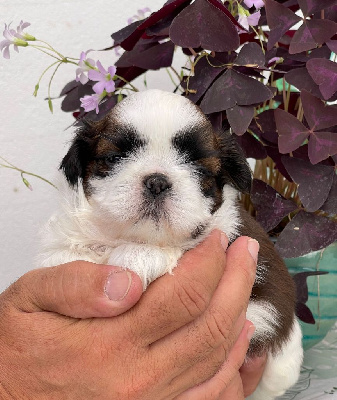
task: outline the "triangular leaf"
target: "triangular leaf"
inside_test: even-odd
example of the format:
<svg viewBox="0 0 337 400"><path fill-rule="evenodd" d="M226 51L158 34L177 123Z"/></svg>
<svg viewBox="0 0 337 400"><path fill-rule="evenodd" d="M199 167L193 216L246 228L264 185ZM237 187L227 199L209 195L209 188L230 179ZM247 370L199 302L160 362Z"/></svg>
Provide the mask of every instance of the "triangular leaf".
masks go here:
<svg viewBox="0 0 337 400"><path fill-rule="evenodd" d="M337 91L337 65L336 63L323 58L315 58L308 61L306 65L309 73L315 82L319 87L324 99L327 100Z"/></svg>
<svg viewBox="0 0 337 400"><path fill-rule="evenodd" d="M265 7L267 19L268 24L270 28L270 33L268 39L267 49L271 50L275 44L291 27L302 19L299 17L290 10L281 4L280 4L273 0L265 0Z"/></svg>
<svg viewBox="0 0 337 400"><path fill-rule="evenodd" d="M315 131L328 128L333 126L337 124L337 109L335 106L331 106L325 105L322 101L303 89L301 95L301 99L303 107L305 117L309 125L311 130L315 130Z"/></svg>
<svg viewBox="0 0 337 400"><path fill-rule="evenodd" d="M337 239L337 224L328 218L303 211L300 211L286 226L279 237L275 246L282 257L289 258L297 257L323 248L336 241Z"/></svg>
<svg viewBox="0 0 337 400"><path fill-rule="evenodd" d="M283 164L292 178L298 184L298 193L302 203L308 212L312 212L316 211L323 205L327 198L332 185L334 173L334 168L329 166L319 165L314 166L309 162L297 158L287 157L283 157L282 160Z"/></svg>
<svg viewBox="0 0 337 400"><path fill-rule="evenodd" d="M226 112L228 120L235 134L239 135L243 135L246 131L254 115L254 106L239 106L237 105L232 108L227 109Z"/></svg>
<svg viewBox="0 0 337 400"><path fill-rule="evenodd" d="M267 155L265 148L262 143L258 140L251 134L247 132L241 136L237 136L235 137L237 141L241 147L244 151L246 158L253 158L257 160L262 159L266 159Z"/></svg>
<svg viewBox="0 0 337 400"><path fill-rule="evenodd" d="M318 0L320 1L314 0L298 0L298 3L305 17L307 17L316 12L330 7L336 4L336 0Z"/></svg>
<svg viewBox="0 0 337 400"><path fill-rule="evenodd" d="M131 50L142 36L147 28L152 26L162 19L166 17L175 12L178 7L189 4L192 0L173 0L173 1L165 3L161 9L156 12L152 13L149 17L144 20L126 37L124 37L120 44L125 50Z"/></svg>
<svg viewBox="0 0 337 400"><path fill-rule="evenodd" d="M316 164L326 159L330 156L337 154L337 133L333 132L313 132L310 136L308 147L308 153L310 160L312 164Z"/></svg>
<svg viewBox="0 0 337 400"><path fill-rule="evenodd" d="M310 132L297 118L283 110L277 108L274 112L276 124L279 136L278 144L280 153L285 154L289 153L295 150L302 145L304 141L308 138Z"/></svg>
<svg viewBox="0 0 337 400"><path fill-rule="evenodd" d="M286 199L282 196L273 188L262 181L254 178L251 193L251 198L257 213L256 219L267 232L271 230L281 222L283 218L298 208L294 202Z"/></svg>
<svg viewBox="0 0 337 400"><path fill-rule="evenodd" d="M215 68L210 65L206 57L202 57L197 63L195 67L195 71L194 75L189 80L188 89L194 91L188 93L187 96L189 99L195 103L202 97L205 92L209 87L214 80L226 67L219 67ZM212 59L212 64L217 65L221 65L231 61L231 57L227 55L228 61L216 63L216 59ZM186 88L186 84L184 82L184 88Z"/></svg>
<svg viewBox="0 0 337 400"><path fill-rule="evenodd" d="M337 175L336 173L334 174L333 183L327 199L326 201L321 208L324 211L330 214L334 214L337 215Z"/></svg>
<svg viewBox="0 0 337 400"><path fill-rule="evenodd" d="M324 99L320 91L318 86L313 80L306 68L297 68L289 71L285 76L285 80L290 84L294 86L301 91L305 90L311 93L317 97Z"/></svg>
<svg viewBox="0 0 337 400"><path fill-rule="evenodd" d="M226 110L235 106L236 104L241 105L249 105L261 103L273 97L273 94L270 89L255 79L251 78L232 69L229 69L217 79L206 93L201 105L202 110L207 114L218 111Z"/></svg>
<svg viewBox="0 0 337 400"><path fill-rule="evenodd" d="M197 0L185 8L173 21L170 28L170 39L177 45L183 47L189 47L194 48L201 47L208 50L220 52L235 50L240 44L239 36L237 30L226 14L210 3L206 0Z"/></svg>
<svg viewBox="0 0 337 400"><path fill-rule="evenodd" d="M337 29L337 24L332 21L328 20L323 20L313 19L311 20L305 20L303 24L295 33L290 43L289 49L289 53L292 54L310 50L324 43L332 37L336 33Z"/></svg>
<svg viewBox="0 0 337 400"><path fill-rule="evenodd" d="M120 58L116 64L117 67L127 67L134 66L139 67L146 70L155 70L166 67L169 67L172 63L174 48L174 44L169 41L161 44L160 43L143 46L138 44L130 51L125 52Z"/></svg>
<svg viewBox="0 0 337 400"><path fill-rule="evenodd" d="M265 56L261 48L257 43L253 42L249 42L244 45L235 61L235 65L238 65L250 67L258 67L263 68L265 64Z"/></svg>

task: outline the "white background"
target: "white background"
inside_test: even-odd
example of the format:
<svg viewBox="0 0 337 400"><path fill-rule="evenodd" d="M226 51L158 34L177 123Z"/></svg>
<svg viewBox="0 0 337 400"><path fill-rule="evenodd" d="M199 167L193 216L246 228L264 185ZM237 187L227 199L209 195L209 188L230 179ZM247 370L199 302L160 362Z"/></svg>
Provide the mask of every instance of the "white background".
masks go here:
<svg viewBox="0 0 337 400"><path fill-rule="evenodd" d="M54 181L57 174L58 165L65 154L72 135L72 129L65 129L74 122L72 115L61 111L60 100L54 101L54 114L50 113L47 103L44 99L47 94L49 76L42 81L37 99L32 96L35 85L44 69L52 62L51 58L31 48L19 48L19 55L11 47L11 59L7 60L0 56L0 155L16 166ZM135 1L107 0L0 0L0 27L1 37L5 22L11 23L15 29L21 20L32 23L26 31L38 38L47 41L65 56L78 57L83 50L107 48L112 44L111 33L127 25L127 19L137 13L138 9L148 7L153 11L159 10L166 0L139 0ZM33 187L33 191L28 190L22 182L19 173L8 169L0 168L0 292L17 278L27 271L37 267L34 260L39 248L38 231L57 207L57 190L36 178L26 177ZM62 65L52 84L52 96L57 96L65 84L74 79L76 66ZM166 72L154 72L147 75L148 87L172 90L173 86ZM114 63L115 57L114 51L100 53L92 53L91 58L100 59L106 68ZM139 89L143 89L142 78L138 84Z"/></svg>

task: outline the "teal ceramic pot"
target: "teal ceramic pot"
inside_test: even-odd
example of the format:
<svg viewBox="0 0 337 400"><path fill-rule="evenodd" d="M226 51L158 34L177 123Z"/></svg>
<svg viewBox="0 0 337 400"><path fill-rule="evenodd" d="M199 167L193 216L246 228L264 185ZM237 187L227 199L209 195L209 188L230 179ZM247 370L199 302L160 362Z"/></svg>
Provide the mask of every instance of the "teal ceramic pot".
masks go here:
<svg viewBox="0 0 337 400"><path fill-rule="evenodd" d="M309 276L307 279L309 299L306 304L311 310L316 321L314 325L301 322L303 334L303 345L306 350L322 340L337 320L337 241L324 249L310 253L306 255L296 258L285 259L285 262L291 274L308 271L327 271L329 274L317 276Z"/></svg>

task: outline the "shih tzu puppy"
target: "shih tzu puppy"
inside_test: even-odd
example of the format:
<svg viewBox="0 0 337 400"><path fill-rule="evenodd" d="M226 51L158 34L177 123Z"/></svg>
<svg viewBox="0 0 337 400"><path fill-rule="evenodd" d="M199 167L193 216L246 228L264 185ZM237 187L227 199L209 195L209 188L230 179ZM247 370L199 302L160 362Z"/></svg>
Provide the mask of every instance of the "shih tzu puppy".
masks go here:
<svg viewBox="0 0 337 400"><path fill-rule="evenodd" d="M67 154L61 164L67 183L63 189L63 209L51 218L44 233L45 240L42 266L49 266L79 260L125 267L135 272L141 277L144 287L163 274L172 272L182 254L196 245L216 227L225 232L231 241L243 234L256 239L260 244L257 273L246 317L256 325L247 358L267 352L268 360L261 382L250 400L270 400L282 394L298 380L302 358L301 331L294 313L295 305L295 291L293 282L284 264L260 226L238 204L238 192L248 192L251 184L251 173L244 155L230 134L214 131L211 124L198 107L182 96L155 90L149 90L131 95L118 104L103 120L95 123L88 123L78 131Z"/></svg>

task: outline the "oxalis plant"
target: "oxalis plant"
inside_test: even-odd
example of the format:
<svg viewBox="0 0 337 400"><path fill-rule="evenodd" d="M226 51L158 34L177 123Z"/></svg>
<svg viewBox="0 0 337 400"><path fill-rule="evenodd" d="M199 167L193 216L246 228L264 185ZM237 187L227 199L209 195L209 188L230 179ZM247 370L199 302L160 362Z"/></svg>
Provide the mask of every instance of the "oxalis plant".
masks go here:
<svg viewBox="0 0 337 400"><path fill-rule="evenodd" d="M245 207L276 240L276 248L284 258L295 257L324 248L337 240L337 104L337 66L336 62L337 42L337 0L227 0L168 0L159 11L151 13L145 8L121 30L112 34L113 45L104 51L116 51L121 55L115 65L104 68L100 61L90 58L90 50L82 53L79 59L65 57L44 42L38 47L36 38L24 33L21 24L16 31L7 26L6 40L0 43L4 56L9 58L9 46L35 47L56 59L43 73L53 69L48 91L48 102L51 109L50 83L58 68L64 63L76 64L76 78L65 86L61 92L63 112L72 112L78 125L84 117L94 121L100 119L131 91L137 91L135 79L151 70L166 69L174 85L173 91L185 96L198 105L209 118L216 129L229 129L246 152L246 156L256 160L251 195L242 198ZM186 55L180 69L173 68L173 60L178 52ZM302 320L314 322L311 314L301 304ZM304 302L307 296L305 289L300 301Z"/></svg>

